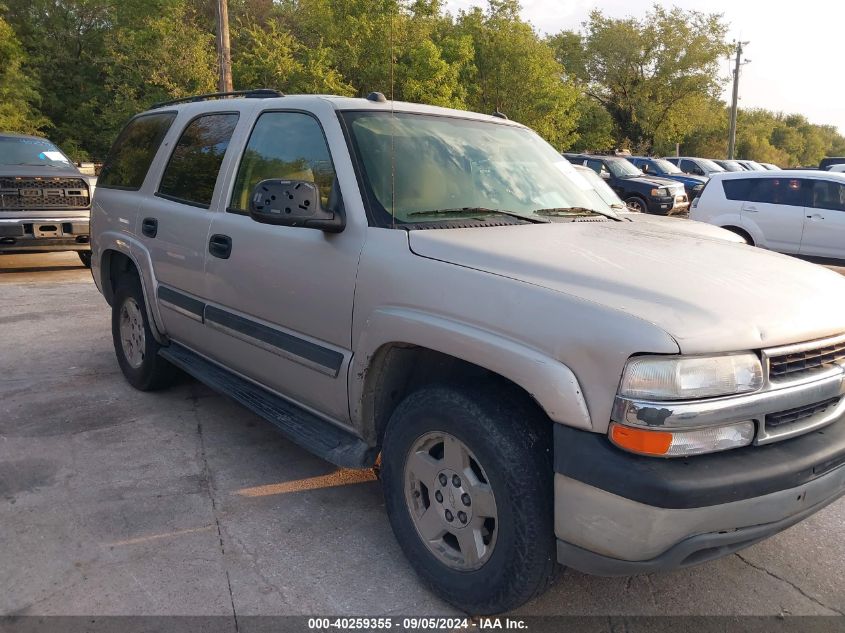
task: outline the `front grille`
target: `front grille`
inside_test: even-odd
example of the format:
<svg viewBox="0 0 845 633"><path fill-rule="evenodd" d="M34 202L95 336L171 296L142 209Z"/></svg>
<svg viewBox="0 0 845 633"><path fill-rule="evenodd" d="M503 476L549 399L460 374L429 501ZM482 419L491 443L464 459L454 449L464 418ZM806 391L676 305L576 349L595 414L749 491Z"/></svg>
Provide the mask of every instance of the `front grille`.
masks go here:
<svg viewBox="0 0 845 633"><path fill-rule="evenodd" d="M79 209L88 208L90 204L90 198L88 186L85 180L80 178L44 177L0 177L0 211L31 210L50 209L54 210L63 209Z"/></svg>
<svg viewBox="0 0 845 633"><path fill-rule="evenodd" d="M839 403L840 399L838 396L824 401L771 414L765 416L766 427L773 428L798 422L822 413L833 407Z"/></svg>
<svg viewBox="0 0 845 633"><path fill-rule="evenodd" d="M778 378L789 376L812 369L823 368L845 362L845 339L830 344L802 351L786 353L769 357L769 372L770 378Z"/></svg>

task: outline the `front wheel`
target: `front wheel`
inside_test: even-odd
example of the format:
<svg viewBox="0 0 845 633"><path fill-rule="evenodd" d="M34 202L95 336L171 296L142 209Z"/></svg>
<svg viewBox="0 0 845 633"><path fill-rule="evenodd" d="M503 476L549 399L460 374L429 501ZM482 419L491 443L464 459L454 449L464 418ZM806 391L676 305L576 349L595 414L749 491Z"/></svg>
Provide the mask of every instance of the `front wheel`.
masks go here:
<svg viewBox="0 0 845 633"><path fill-rule="evenodd" d="M176 369L158 354L159 346L151 331L140 281L136 275L128 274L119 279L112 302L112 327L113 341L118 363L127 381L134 387L143 391L153 390L165 387L172 383L176 376Z"/></svg>
<svg viewBox="0 0 845 633"><path fill-rule="evenodd" d="M457 387L429 386L408 396L391 416L382 447L382 478L388 515L397 540L417 573L442 599L471 614L488 614L511 610L544 591L556 571L551 456L551 423L517 390L477 386Z"/></svg>
<svg viewBox="0 0 845 633"><path fill-rule="evenodd" d="M647 205L644 200L636 196L631 196L625 200L627 207L633 211L643 213L647 213L648 210Z"/></svg>

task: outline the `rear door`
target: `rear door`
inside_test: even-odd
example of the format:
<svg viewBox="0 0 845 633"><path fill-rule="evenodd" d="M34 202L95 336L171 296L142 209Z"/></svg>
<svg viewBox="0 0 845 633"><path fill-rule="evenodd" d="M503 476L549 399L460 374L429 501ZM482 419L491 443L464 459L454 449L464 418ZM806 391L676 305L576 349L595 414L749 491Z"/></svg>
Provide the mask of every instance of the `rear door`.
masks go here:
<svg viewBox="0 0 845 633"><path fill-rule="evenodd" d="M194 117L184 125L162 174L154 195L146 198L139 212L139 236L150 253L157 284L156 292L165 328L171 338L197 348L202 348L202 298L206 293L204 265L211 219L211 206L219 194L218 177L221 165L238 120L237 112L207 112Z"/></svg>
<svg viewBox="0 0 845 633"><path fill-rule="evenodd" d="M799 254L811 256L845 259L845 184L839 182L824 180L807 180L809 191L809 204L805 210L804 227Z"/></svg>
<svg viewBox="0 0 845 633"><path fill-rule="evenodd" d="M802 179L767 177L748 179L751 184L741 212L743 224L755 225L758 232L763 235L765 243L760 245L784 253L795 254L799 252L804 224L804 216L808 181Z"/></svg>

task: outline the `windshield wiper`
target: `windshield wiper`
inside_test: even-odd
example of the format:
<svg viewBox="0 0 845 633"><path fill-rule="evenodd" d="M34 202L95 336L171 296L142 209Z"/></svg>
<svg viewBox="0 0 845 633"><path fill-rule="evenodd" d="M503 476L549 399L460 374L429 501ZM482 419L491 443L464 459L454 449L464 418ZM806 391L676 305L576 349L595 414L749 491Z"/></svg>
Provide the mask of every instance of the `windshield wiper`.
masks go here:
<svg viewBox="0 0 845 633"><path fill-rule="evenodd" d="M440 215L471 215L476 216L480 214L494 214L505 215L535 223L548 223L548 220L527 216L516 212L498 209L494 209L483 207L462 207L458 208L452 208L438 209L414 212L407 215L410 217Z"/></svg>
<svg viewBox="0 0 845 633"><path fill-rule="evenodd" d="M561 217L589 215L601 215L617 221L621 220L615 214L600 211L593 209L582 207L558 207L554 208L548 208L535 210L534 213L538 215Z"/></svg>

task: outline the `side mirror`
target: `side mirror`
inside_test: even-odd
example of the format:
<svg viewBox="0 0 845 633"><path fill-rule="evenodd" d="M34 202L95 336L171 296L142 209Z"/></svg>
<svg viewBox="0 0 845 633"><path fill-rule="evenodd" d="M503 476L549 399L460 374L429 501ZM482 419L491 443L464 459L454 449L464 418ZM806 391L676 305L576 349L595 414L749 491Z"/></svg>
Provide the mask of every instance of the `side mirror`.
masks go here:
<svg viewBox="0 0 845 633"><path fill-rule="evenodd" d="M610 179L610 173L606 171L601 171L600 174L601 178L605 179L606 180Z"/></svg>
<svg viewBox="0 0 845 633"><path fill-rule="evenodd" d="M326 232L339 233L345 228L345 218L340 210L323 209L317 185L311 181L293 180L269 179L259 182L253 189L249 205L249 215L254 221L267 224L318 229ZM339 204L329 204L334 208L339 209Z"/></svg>

